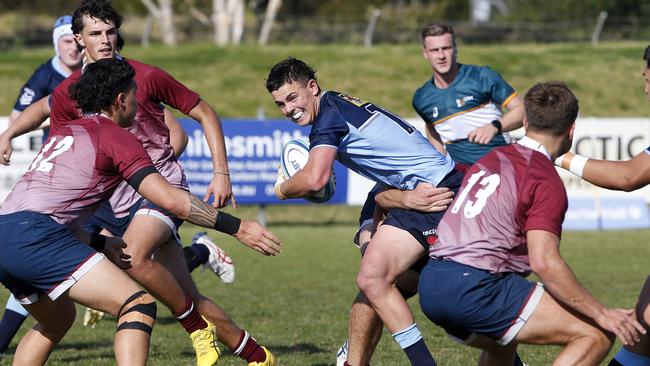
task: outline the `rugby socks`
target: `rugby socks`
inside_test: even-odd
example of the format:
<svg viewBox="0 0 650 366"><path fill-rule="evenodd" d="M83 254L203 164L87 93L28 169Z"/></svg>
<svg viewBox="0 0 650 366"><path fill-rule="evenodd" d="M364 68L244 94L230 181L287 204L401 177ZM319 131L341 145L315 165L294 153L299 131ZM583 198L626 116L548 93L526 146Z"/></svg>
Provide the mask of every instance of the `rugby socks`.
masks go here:
<svg viewBox="0 0 650 366"><path fill-rule="evenodd" d="M207 262L210 254L209 249L205 245L201 244L192 244L191 246L183 247L183 251L189 272L191 272L199 266Z"/></svg>
<svg viewBox="0 0 650 366"><path fill-rule="evenodd" d="M622 347L611 361L608 366L650 366L650 358L634 353Z"/></svg>
<svg viewBox="0 0 650 366"><path fill-rule="evenodd" d="M0 354L4 353L7 349L11 341L24 321L28 317L10 309L5 309L5 311L0 322Z"/></svg>
<svg viewBox="0 0 650 366"><path fill-rule="evenodd" d="M394 333L393 336L396 341L405 352L413 366L437 366L431 355L424 341L420 332L415 323L405 329Z"/></svg>
<svg viewBox="0 0 650 366"><path fill-rule="evenodd" d="M187 297L186 300L185 310L178 314L173 314L185 329L190 334L197 330L206 328L208 325L206 321L204 320L196 309L190 297Z"/></svg>
<svg viewBox="0 0 650 366"><path fill-rule="evenodd" d="M242 331L242 334L238 343L237 347L233 350L231 350L234 354L245 360L249 363L256 362L263 363L266 359L266 354L263 348L259 346L255 339L249 335L247 331Z"/></svg>

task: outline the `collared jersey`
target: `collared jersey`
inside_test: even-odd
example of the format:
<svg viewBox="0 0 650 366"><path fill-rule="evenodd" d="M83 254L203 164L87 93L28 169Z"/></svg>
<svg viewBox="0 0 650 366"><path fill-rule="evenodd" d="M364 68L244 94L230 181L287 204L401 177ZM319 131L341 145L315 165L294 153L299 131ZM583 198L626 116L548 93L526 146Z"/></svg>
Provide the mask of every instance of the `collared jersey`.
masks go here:
<svg viewBox="0 0 650 366"><path fill-rule="evenodd" d="M432 78L422 85L414 94L412 101L413 107L421 118L428 124L434 124L436 129L444 144L468 138L468 133L477 128L485 125L502 116L501 106L506 106L511 99L517 95L513 88L496 72L489 67L463 64L459 64L458 73L452 83L446 88L438 88ZM510 139L508 134L504 133L501 145L509 143ZM450 152L455 160L463 160L455 158L456 151ZM493 147L491 145L485 152Z"/></svg>
<svg viewBox="0 0 650 366"><path fill-rule="evenodd" d="M162 103L166 104L187 114L200 102L200 96L176 80L170 75L159 68L133 60L127 60L136 71L135 80L137 86L136 97L138 105L138 109L133 126L127 129L139 139L155 165L156 169L174 186L188 190L186 179L182 167L176 158L170 143L169 130L164 122L163 107ZM73 74L56 88L50 100L51 108L51 128L53 133L69 121L82 117L81 111L76 108L76 103L69 96L67 91L70 85L78 80L81 75L81 69ZM118 218L128 215L130 208L138 201L139 195L125 181L116 191L110 202L113 211Z"/></svg>
<svg viewBox="0 0 650 366"><path fill-rule="evenodd" d="M412 189L420 182L428 182L435 186L453 169L454 163L449 157L439 153L419 131L396 115L373 104L338 92L330 91L322 95L318 114L313 122L310 137L310 149L324 146L338 149L337 159L350 169L376 182L404 190Z"/></svg>
<svg viewBox="0 0 650 366"><path fill-rule="evenodd" d="M61 224L73 225L92 213L100 202L109 198L120 183L125 180L142 179L148 174L156 172L149 157L136 137L118 126L110 119L100 116L95 116L72 121L52 132L22 178L18 181L0 209L0 214L8 214L20 211L31 211L48 215Z"/></svg>
<svg viewBox="0 0 650 366"><path fill-rule="evenodd" d="M445 259L495 273L510 272L527 275L531 272L526 235L528 230L543 230L561 237L561 229L568 202L564 186L543 146L530 139L523 139L518 143L512 144L494 149L470 168L465 175L462 185L452 204L445 214L438 227L439 240L430 250L430 256L439 259Z"/></svg>

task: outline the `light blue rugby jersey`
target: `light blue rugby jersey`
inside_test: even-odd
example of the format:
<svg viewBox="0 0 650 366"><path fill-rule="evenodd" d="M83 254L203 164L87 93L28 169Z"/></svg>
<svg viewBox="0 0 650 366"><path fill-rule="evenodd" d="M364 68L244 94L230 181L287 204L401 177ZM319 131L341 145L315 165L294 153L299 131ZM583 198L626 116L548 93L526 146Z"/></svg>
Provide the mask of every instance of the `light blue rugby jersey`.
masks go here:
<svg viewBox="0 0 650 366"><path fill-rule="evenodd" d="M447 149L454 160L468 164L473 163L494 147L504 145L511 142L509 134L496 135L490 143L486 145L473 144L466 140L469 132L502 117L501 106L506 104L518 94L497 72L486 66L459 64L458 74L450 85L444 89L436 87L433 79L427 80L414 94L412 101L414 109L427 124L433 123L443 142L447 144Z"/></svg>
<svg viewBox="0 0 650 366"><path fill-rule="evenodd" d="M322 95L319 112L312 125L310 136L310 149L320 146L330 146L338 149L338 160L348 168L374 181L404 190L414 189L418 182L429 182L436 187L454 167L454 162L447 156L440 154L419 131L399 117L368 102L330 90Z"/></svg>

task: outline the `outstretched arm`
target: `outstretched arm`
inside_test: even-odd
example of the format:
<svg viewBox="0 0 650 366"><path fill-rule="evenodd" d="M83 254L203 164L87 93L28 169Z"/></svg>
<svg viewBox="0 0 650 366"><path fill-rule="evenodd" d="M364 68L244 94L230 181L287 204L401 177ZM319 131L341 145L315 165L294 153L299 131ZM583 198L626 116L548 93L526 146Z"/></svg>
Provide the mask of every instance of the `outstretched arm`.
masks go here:
<svg viewBox="0 0 650 366"><path fill-rule="evenodd" d="M612 161L591 159L569 152L557 159L556 164L593 184L604 188L627 191L632 191L644 187L650 183L650 155L647 151L643 151L631 159L626 161Z"/></svg>
<svg viewBox="0 0 650 366"><path fill-rule="evenodd" d="M210 228L232 235L243 244L265 255L276 255L280 253L282 245L279 239L267 229L255 221L241 220L224 212L217 211L214 207L202 201L197 197L186 191L173 187L158 173L153 173L146 176L137 187L137 191L145 198L182 219L203 227Z"/></svg>
<svg viewBox="0 0 650 366"><path fill-rule="evenodd" d="M232 193L232 189L228 165L223 131L220 120L212 107L202 100L187 114L202 125L204 132L212 158L213 164L213 177L207 189L204 199L207 201L211 195L215 196L213 205L218 208L225 207L231 199L233 207L237 208L236 201Z"/></svg>
<svg viewBox="0 0 650 366"><path fill-rule="evenodd" d="M579 282L560 254L559 247L560 240L558 236L550 232L539 230L529 230L527 234L528 248L531 267L543 283L546 290L560 302L581 314L592 319L602 328L615 334L625 344L635 344L640 338L640 334L645 333L644 329L636 320L630 310L607 308L597 301Z"/></svg>
<svg viewBox="0 0 650 366"><path fill-rule="evenodd" d="M46 120L50 113L49 100L49 96L43 98L29 106L21 113L17 117L0 136L0 164L9 165L10 159L12 153L11 140L25 133L35 130L40 126L42 122Z"/></svg>

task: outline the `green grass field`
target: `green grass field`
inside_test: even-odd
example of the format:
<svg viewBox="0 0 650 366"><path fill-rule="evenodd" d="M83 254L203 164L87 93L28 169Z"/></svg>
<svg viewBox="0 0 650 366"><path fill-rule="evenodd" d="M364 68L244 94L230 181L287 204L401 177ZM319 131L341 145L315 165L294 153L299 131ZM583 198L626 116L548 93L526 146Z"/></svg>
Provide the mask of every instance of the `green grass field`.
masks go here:
<svg viewBox="0 0 650 366"><path fill-rule="evenodd" d="M359 260L357 251L350 241L355 228L352 219L355 215L355 208L278 206L269 209L268 216L271 229L285 242L281 256L270 258L264 257L227 238L217 240L235 259L237 271L236 282L225 286L212 273L196 271L194 277L200 289L227 310L239 325L250 331L260 343L267 345L278 357L279 365L334 365L335 352L346 337L347 316L350 303L356 291L354 278ZM565 232L562 247L563 254L585 286L608 306L631 307L648 272L647 259L650 255L647 239L650 231L606 232ZM81 326L83 309L79 308L77 322L52 356L49 365L114 365L111 341L115 325L112 319L102 320L94 331ZM189 339L167 310L160 305L158 319L153 335L149 365L192 365L194 361ZM476 362L478 352L454 343L438 328L426 320L420 312L417 301L410 301L418 322L439 365L470 365ZM406 365L407 360L386 331L371 364L376 365ZM530 365L549 365L558 349L554 347L520 346L520 354ZM241 365L246 364L226 351L219 365ZM196 228L184 224L181 235L189 241ZM255 208L244 208L239 211L245 217L256 218ZM8 351L13 354L16 343L27 327L23 327ZM0 365L9 365L12 359L8 356L0 360ZM7 292L1 289L0 299L4 305ZM331 224L317 225L321 219ZM31 317L26 325L34 325Z"/></svg>
<svg viewBox="0 0 650 366"><path fill-rule="evenodd" d="M277 258L266 258L228 239L218 239L234 258L237 268L237 279L233 285L223 285L213 274L196 272L194 276L201 290L227 310L240 326L248 330L277 355L280 365L333 365L336 351L346 336L348 308L356 291L354 279L359 260L357 249L351 245L357 208L277 206L269 208L268 216L271 227L284 241L285 251ZM225 117L252 117L262 105L269 117L280 117L264 88L264 79L271 65L290 54L299 57L316 66L323 88L343 91L375 102L406 117L414 116L410 103L413 91L430 77L430 68L421 57L418 45L380 46L369 49L346 45L307 46L295 45L260 47L254 45L220 48L206 44L189 44L174 49L156 46L146 49L128 45L123 55L160 66L198 92ZM581 116L650 116L650 104L645 101L641 76L643 50L647 44L637 43L605 43L596 47L580 44L460 46L459 60L466 63L489 64L522 93L537 81L566 80L580 98ZM609 306L631 307L648 272L649 231L565 233L562 246L563 254L587 288ZM114 365L112 350L113 320L103 320L94 331L76 324L52 356L49 365ZM33 50L12 50L0 53L0 115L9 115L19 89L34 68L53 54L50 48ZM159 307L158 322L154 331L150 356L150 365L193 365L194 359L189 339L166 309ZM417 301L412 301L418 322L439 365L470 365L476 362L477 352L455 344L438 328L428 322L419 311ZM372 365L406 365L406 358L386 333L373 359ZM549 365L558 348L521 346L520 353L526 362L533 365ZM244 365L242 361L225 352L220 365ZM256 218L255 208L241 208L240 213L245 217ZM186 224L182 232L185 239L190 239L195 229ZM3 305L8 292L0 288L0 301ZM0 359L0 365L11 364L11 356ZM13 353L17 340L25 331L25 326L9 349Z"/></svg>
<svg viewBox="0 0 650 366"><path fill-rule="evenodd" d="M173 49L155 44L148 49L128 44L122 54L161 67L198 92L224 117L255 117L258 107L263 106L268 117L281 117L264 87L265 78L271 66L290 55L302 58L316 68L322 88L345 92L374 102L404 117L417 116L410 105L414 90L432 76L430 67L421 56L419 45L381 45L371 48L348 45L277 45L262 47L253 44L218 48L211 44L185 44ZM459 45L459 62L489 65L496 70L521 93L539 81L565 80L580 98L581 116L650 116L650 104L645 102L641 75L643 63L642 55L647 43L634 42L603 43L595 47L585 44ZM50 47L36 50L12 50L0 53L0 85L4 86L0 98L0 115L9 115L19 90L34 68L53 55Z"/></svg>

